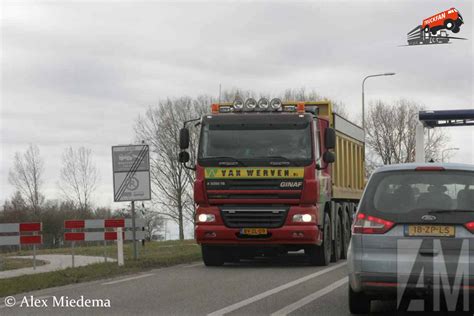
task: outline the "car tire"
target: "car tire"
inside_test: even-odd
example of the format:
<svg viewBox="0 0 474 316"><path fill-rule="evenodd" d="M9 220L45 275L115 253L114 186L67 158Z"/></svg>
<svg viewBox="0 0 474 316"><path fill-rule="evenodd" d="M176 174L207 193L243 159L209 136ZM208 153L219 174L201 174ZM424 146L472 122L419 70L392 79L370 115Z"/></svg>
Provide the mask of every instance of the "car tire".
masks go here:
<svg viewBox="0 0 474 316"><path fill-rule="evenodd" d="M203 245L201 249L203 262L207 266L222 266L224 263L224 257L222 253L221 249L217 248L218 247L207 246Z"/></svg>
<svg viewBox="0 0 474 316"><path fill-rule="evenodd" d="M351 227L349 219L347 214L341 218L342 234L342 240L341 259L347 259L347 254L349 246L351 235Z"/></svg>
<svg viewBox="0 0 474 316"><path fill-rule="evenodd" d="M323 241L320 246L314 245L309 246L305 248L305 253L309 259L310 264L316 266L327 266L331 259L331 251L332 245L331 241L330 220L329 216L326 212L324 216L323 237Z"/></svg>
<svg viewBox="0 0 474 316"><path fill-rule="evenodd" d="M349 309L351 314L366 314L370 313L370 308L371 302L369 298L362 292L358 293L353 291L350 285L348 286L349 290L349 296L348 294L349 305Z"/></svg>
<svg viewBox="0 0 474 316"><path fill-rule="evenodd" d="M338 213L336 216L335 226L334 224L335 230L335 235L334 233L335 238L332 242L332 251L331 262L335 262L339 261L341 257L342 247L342 230L341 219Z"/></svg>

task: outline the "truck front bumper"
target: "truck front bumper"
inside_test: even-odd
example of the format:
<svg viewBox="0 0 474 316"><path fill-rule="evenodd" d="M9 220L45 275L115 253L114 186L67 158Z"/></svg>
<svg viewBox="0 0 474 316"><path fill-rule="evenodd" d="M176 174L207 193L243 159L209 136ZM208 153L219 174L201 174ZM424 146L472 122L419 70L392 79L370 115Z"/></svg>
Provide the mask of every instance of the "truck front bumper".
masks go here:
<svg viewBox="0 0 474 316"><path fill-rule="evenodd" d="M278 228L268 228L268 235L264 236L253 237L241 236L239 228L230 228L223 225L197 225L195 229L195 237L198 244L245 245L281 245L304 244L314 244L319 245L322 240L321 232L316 225L288 225Z"/></svg>

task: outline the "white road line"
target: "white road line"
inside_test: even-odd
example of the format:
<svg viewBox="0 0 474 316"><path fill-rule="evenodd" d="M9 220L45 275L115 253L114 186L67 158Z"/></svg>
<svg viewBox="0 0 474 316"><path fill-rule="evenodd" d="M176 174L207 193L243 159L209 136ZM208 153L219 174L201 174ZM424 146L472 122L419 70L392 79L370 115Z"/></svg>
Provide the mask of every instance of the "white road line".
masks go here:
<svg viewBox="0 0 474 316"><path fill-rule="evenodd" d="M133 277L131 277L114 281L103 283L101 284L104 285L110 285L119 283L129 281L143 278L154 275L153 273L149 274L146 274Z"/></svg>
<svg viewBox="0 0 474 316"><path fill-rule="evenodd" d="M295 286L311 279L332 271L346 265L346 262L343 262L319 271L301 278L295 280L272 289L259 294L253 297L244 300L214 312L207 315L210 316L218 316L226 314L241 308L245 306L272 295L278 293L291 287Z"/></svg>
<svg viewBox="0 0 474 316"><path fill-rule="evenodd" d="M330 285L316 292L305 297L300 300L281 309L271 314L271 316L282 316L287 315L292 312L313 301L327 294L345 284L348 282L348 277L344 277L346 278L341 279Z"/></svg>
<svg viewBox="0 0 474 316"><path fill-rule="evenodd" d="M195 264L194 264L182 266L184 268L190 268L198 266L202 266L204 264L202 263L197 263Z"/></svg>

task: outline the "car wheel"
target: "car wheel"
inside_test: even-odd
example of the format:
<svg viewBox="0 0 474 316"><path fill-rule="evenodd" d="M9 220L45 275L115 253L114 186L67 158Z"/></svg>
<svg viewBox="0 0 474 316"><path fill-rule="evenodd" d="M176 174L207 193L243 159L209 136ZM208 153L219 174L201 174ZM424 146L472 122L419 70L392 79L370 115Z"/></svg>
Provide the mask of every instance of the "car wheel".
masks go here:
<svg viewBox="0 0 474 316"><path fill-rule="evenodd" d="M349 309L352 315L353 314L366 314L370 313L370 304L371 304L370 300L363 292L357 293L353 291L350 285L348 286L349 290L349 296L348 294L349 303Z"/></svg>
<svg viewBox="0 0 474 316"><path fill-rule="evenodd" d="M332 243L332 253L331 262L336 262L340 260L342 248L342 232L341 219L339 215L336 215L335 230L335 239Z"/></svg>
<svg viewBox="0 0 474 316"><path fill-rule="evenodd" d="M203 245L201 249L203 261L206 266L222 266L224 263L224 257L222 253L219 248L210 246L207 246Z"/></svg>
<svg viewBox="0 0 474 316"><path fill-rule="evenodd" d="M341 255L341 259L347 259L347 254L351 236L351 228L348 216L346 215L341 218L342 226L342 240L343 240L342 244Z"/></svg>
<svg viewBox="0 0 474 316"><path fill-rule="evenodd" d="M330 226L330 218L326 212L324 216L323 237L323 241L320 246L314 245L309 246L305 248L305 253L308 257L311 265L322 266L326 266L329 264L331 257L331 247L332 249Z"/></svg>

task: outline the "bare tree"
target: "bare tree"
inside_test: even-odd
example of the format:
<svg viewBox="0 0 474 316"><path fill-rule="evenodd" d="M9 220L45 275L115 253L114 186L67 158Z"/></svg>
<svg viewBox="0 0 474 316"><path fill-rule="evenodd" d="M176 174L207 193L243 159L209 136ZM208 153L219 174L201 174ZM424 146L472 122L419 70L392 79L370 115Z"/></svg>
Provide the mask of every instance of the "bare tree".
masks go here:
<svg viewBox="0 0 474 316"><path fill-rule="evenodd" d="M90 211L91 203L91 198L96 188L98 180L98 171L92 160L91 154L92 156L91 150L84 147L81 147L76 150L70 147L65 150L62 157L62 167L60 173L60 189L67 200L72 201L82 213Z"/></svg>
<svg viewBox="0 0 474 316"><path fill-rule="evenodd" d="M200 106L206 102L204 97L193 100L187 96L173 100L169 99L161 102L155 107L148 110L145 117L139 118L135 127L137 140L144 141L150 145L150 168L153 191L153 202L162 213L176 222L179 227L179 238L184 240L184 220L194 222L195 205L191 194L194 176L194 172L187 169L177 161L179 150L179 131L183 125L184 121L200 117L204 110ZM195 151L192 147L191 153L193 159L195 156ZM196 139L197 135L191 135L191 139Z"/></svg>
<svg viewBox="0 0 474 316"><path fill-rule="evenodd" d="M41 194L42 178L44 167L44 162L40 155L39 148L35 145L30 145L25 153L22 154L18 152L15 155L15 159L14 164L9 173L9 181L21 194L25 198L27 205L33 212L35 216L39 216L40 211L40 207L44 200L44 196Z"/></svg>
<svg viewBox="0 0 474 316"><path fill-rule="evenodd" d="M418 122L418 112L424 108L417 103L402 99L392 104L388 104L378 100L375 104L371 105L366 122L366 142L370 150L371 164L374 167L381 164L407 163L415 161L415 146L416 148L415 136L416 126ZM448 140L447 135L440 129L431 130L430 136L425 140L425 150L426 156L438 160L440 152Z"/></svg>

